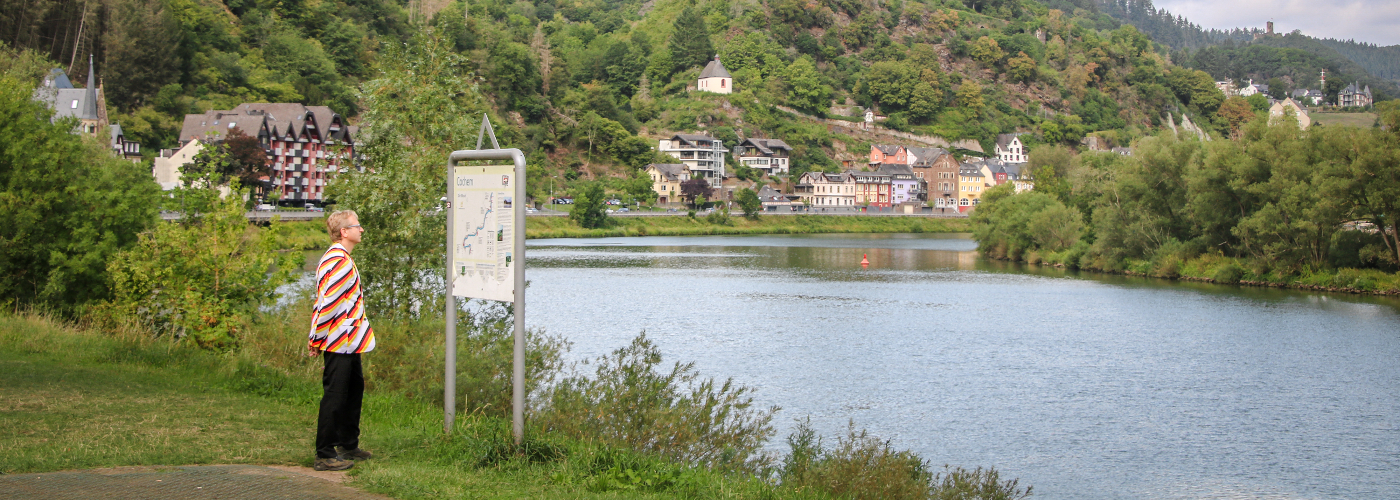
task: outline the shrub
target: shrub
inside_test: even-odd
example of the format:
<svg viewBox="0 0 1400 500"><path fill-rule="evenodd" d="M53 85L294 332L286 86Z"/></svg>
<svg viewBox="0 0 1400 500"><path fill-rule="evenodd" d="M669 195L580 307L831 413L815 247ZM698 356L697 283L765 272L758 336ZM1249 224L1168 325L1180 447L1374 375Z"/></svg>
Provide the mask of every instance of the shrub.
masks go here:
<svg viewBox="0 0 1400 500"><path fill-rule="evenodd" d="M991 468L968 471L960 467L945 467L942 473L934 474L926 462L910 451L894 451L888 442L871 436L864 430L857 431L853 422L849 424L846 436L840 438L833 449L824 449L821 438L810 428L810 421L803 421L787 439L791 451L778 470L782 488L802 493L826 494L838 498L867 499L1021 499L1030 495L1031 488L1020 489L1017 480L1001 481L998 472Z"/></svg>
<svg viewBox="0 0 1400 500"><path fill-rule="evenodd" d="M1212 278L1216 283L1225 284L1238 284L1246 271L1240 266L1233 263L1228 263L1217 268L1213 274Z"/></svg>
<svg viewBox="0 0 1400 500"><path fill-rule="evenodd" d="M822 441L809 426L809 422L803 422L787 440L792 451L782 466L782 485L801 491L805 490L821 492L838 498L905 499L921 499L930 497L933 476L924 461L910 451L894 451L887 442L871 436L864 430L857 431L853 422L849 424L846 436L838 439L837 445L829 450L823 448Z"/></svg>
<svg viewBox="0 0 1400 500"><path fill-rule="evenodd" d="M545 428L587 439L597 439L641 452L661 454L688 463L728 469L757 469L768 460L758 452L774 431L769 423L777 408L760 409L753 406L752 389L735 383L730 379L718 384L714 379L701 379L692 363L675 363L669 371L660 370L661 352L642 332L628 345L596 360L595 378L576 376L563 379L543 400L537 419Z"/></svg>
<svg viewBox="0 0 1400 500"><path fill-rule="evenodd" d="M1180 270L1182 262L1180 258L1175 255L1169 255L1159 259L1151 274L1164 278L1175 279L1180 277Z"/></svg>
<svg viewBox="0 0 1400 500"><path fill-rule="evenodd" d="M719 225L731 225L731 217L729 209L725 206L721 206L709 214L706 219L710 224Z"/></svg>

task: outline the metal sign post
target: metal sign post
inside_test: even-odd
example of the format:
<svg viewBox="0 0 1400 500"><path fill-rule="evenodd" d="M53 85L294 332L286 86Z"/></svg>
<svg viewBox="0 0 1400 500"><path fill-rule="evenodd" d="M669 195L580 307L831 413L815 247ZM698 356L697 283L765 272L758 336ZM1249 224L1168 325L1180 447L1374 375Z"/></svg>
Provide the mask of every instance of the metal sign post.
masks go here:
<svg viewBox="0 0 1400 500"><path fill-rule="evenodd" d="M500 149L488 120L484 115L476 150L461 150L450 153L447 170L448 184L446 262L446 355L444 408L445 414L444 431L450 433L453 428L455 413L456 339L456 296L513 302L514 338L512 391L513 432L516 445L522 442L524 429L524 363L525 359L524 302L525 196L526 160L520 149ZM458 166L459 162L511 160L514 165ZM494 149L481 150L482 140L488 132Z"/></svg>

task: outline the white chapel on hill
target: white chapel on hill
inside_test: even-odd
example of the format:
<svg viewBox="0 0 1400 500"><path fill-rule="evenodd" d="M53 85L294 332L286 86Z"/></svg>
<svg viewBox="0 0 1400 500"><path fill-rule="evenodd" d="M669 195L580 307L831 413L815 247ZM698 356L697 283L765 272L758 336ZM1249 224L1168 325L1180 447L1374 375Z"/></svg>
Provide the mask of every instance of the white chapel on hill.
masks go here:
<svg viewBox="0 0 1400 500"><path fill-rule="evenodd" d="M720 61L717 54L714 59L710 61L702 71L699 76L697 89L701 91L728 94L732 93L733 87L733 78Z"/></svg>

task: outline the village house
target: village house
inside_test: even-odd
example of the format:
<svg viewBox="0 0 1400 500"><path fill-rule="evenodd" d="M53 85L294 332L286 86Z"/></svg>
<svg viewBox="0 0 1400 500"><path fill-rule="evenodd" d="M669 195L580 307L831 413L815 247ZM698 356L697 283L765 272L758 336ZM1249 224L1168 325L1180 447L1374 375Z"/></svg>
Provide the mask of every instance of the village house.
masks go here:
<svg viewBox="0 0 1400 500"><path fill-rule="evenodd" d="M995 148L995 154L997 158L1004 162L1011 163L1023 163L1028 161L1028 153L1019 138L1019 134L999 134L996 139Z"/></svg>
<svg viewBox="0 0 1400 500"><path fill-rule="evenodd" d="M143 159L140 150L140 144L134 141L127 140L119 122L108 126L110 138L109 144L111 148L117 156L135 162L139 162Z"/></svg>
<svg viewBox="0 0 1400 500"><path fill-rule="evenodd" d="M891 203L895 205L906 204L917 204L921 206L926 199L926 192L923 188L923 181L916 177L911 167L903 164L882 164L877 171L881 174L889 176L891 186Z"/></svg>
<svg viewBox="0 0 1400 500"><path fill-rule="evenodd" d="M1356 81L1339 91L1337 100L1340 107L1368 107L1374 104L1372 93L1369 84L1363 88Z"/></svg>
<svg viewBox="0 0 1400 500"><path fill-rule="evenodd" d="M95 136L100 130L108 125L105 94L97 83L93 59L90 55L88 78L84 89L75 88L63 70L56 68L50 71L41 84L33 93L33 100L42 102L54 111L51 120L55 122L65 118L77 118L79 127L75 132Z"/></svg>
<svg viewBox="0 0 1400 500"><path fill-rule="evenodd" d="M787 174L790 169L790 157L792 148L783 141L776 139L761 139L749 138L740 143L734 150L739 163L754 169L762 170L769 175L776 174Z"/></svg>
<svg viewBox="0 0 1400 500"><path fill-rule="evenodd" d="M986 160L979 158L962 162L960 167L958 180L959 194L958 208L960 212L966 213L974 208L980 202L980 197L984 191L994 186L988 178L990 173L986 166Z"/></svg>
<svg viewBox="0 0 1400 500"><path fill-rule="evenodd" d="M1244 97L1248 97L1257 94L1267 94L1269 90L1269 86L1265 84L1254 84L1252 79L1249 79L1248 84L1239 90L1238 95Z"/></svg>
<svg viewBox="0 0 1400 500"><path fill-rule="evenodd" d="M725 176L725 157L726 151L721 140L706 135L692 134L675 134L669 139L664 139L659 141L658 151L671 155L687 166L692 173L701 175L712 186L719 186Z"/></svg>
<svg viewBox="0 0 1400 500"><path fill-rule="evenodd" d="M733 91L733 78L720 61L717 54L715 58L708 63L699 75L697 89L701 91L725 94L731 94Z"/></svg>
<svg viewBox="0 0 1400 500"><path fill-rule="evenodd" d="M869 165L875 165L889 163L908 164L907 151L905 147L897 145L872 145L870 154Z"/></svg>
<svg viewBox="0 0 1400 500"><path fill-rule="evenodd" d="M235 128L256 139L267 154L270 173L263 188L287 205L323 204L325 186L329 177L357 166L356 145L353 137L358 128L347 124L346 119L325 106L307 106L295 103L245 103L232 110L213 110L186 116L179 138L182 144L196 139L211 144L224 141Z"/></svg>
<svg viewBox="0 0 1400 500"><path fill-rule="evenodd" d="M936 208L951 208L957 206L958 182L958 175L960 164L949 151L941 148L911 148L911 152L917 150L917 160L910 165L915 177L923 181L923 199L930 206Z"/></svg>
<svg viewBox="0 0 1400 500"><path fill-rule="evenodd" d="M878 207L882 208L892 206L893 190L891 180L889 175L876 172L857 172L853 171L847 173L855 182L855 194L854 205L859 206Z"/></svg>
<svg viewBox="0 0 1400 500"><path fill-rule="evenodd" d="M658 195L657 204L681 203L681 182L690 179L690 172L686 164L648 164L645 170L647 174L653 181L653 191Z"/></svg>
<svg viewBox="0 0 1400 500"><path fill-rule="evenodd" d="M1287 114L1290 114L1296 117L1300 129L1307 129L1311 124L1311 120L1305 108L1291 98L1287 98L1272 105L1269 111L1270 123L1273 123Z"/></svg>
<svg viewBox="0 0 1400 500"><path fill-rule="evenodd" d="M95 85L96 79L93 57L90 55L88 79L86 87L82 89L75 88L63 69L55 68L46 75L41 84L32 94L32 99L41 102L54 111L51 121L55 121L66 118L76 118L79 123L74 133L96 136L105 129L109 146L117 157L136 162L142 161L139 143L127 139L120 124L109 124L104 92L100 85Z"/></svg>
<svg viewBox="0 0 1400 500"><path fill-rule="evenodd" d="M762 204L764 211L776 212L778 211L789 212L794 210L792 197L782 194L770 186L764 185L756 193Z"/></svg>
<svg viewBox="0 0 1400 500"><path fill-rule="evenodd" d="M801 176L794 190L804 204L817 208L854 207L856 190L854 177L847 173L808 172Z"/></svg>
<svg viewBox="0 0 1400 500"><path fill-rule="evenodd" d="M1307 106L1315 106L1320 105L1325 101L1325 96L1320 90L1296 89L1291 93L1291 98L1298 103Z"/></svg>
<svg viewBox="0 0 1400 500"><path fill-rule="evenodd" d="M162 149L153 162L153 174L157 183L161 186L161 190L173 190L181 185L182 167L190 162L203 148L203 143L198 140L190 140L178 149Z"/></svg>

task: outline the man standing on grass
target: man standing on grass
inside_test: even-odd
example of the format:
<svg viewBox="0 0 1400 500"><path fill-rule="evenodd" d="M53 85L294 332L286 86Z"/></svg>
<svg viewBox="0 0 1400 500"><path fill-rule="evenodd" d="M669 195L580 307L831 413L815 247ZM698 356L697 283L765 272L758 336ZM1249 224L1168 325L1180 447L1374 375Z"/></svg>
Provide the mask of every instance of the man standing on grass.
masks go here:
<svg viewBox="0 0 1400 500"><path fill-rule="evenodd" d="M317 291L309 337L308 356L322 355L324 361L323 382L324 393L320 405L317 425L315 471L345 470L354 466L354 460L370 459L371 454L359 448L359 425L364 387L361 354L375 348L374 333L366 318L360 278L350 254L365 233L354 211L335 211L325 219L333 243L320 260L316 271Z"/></svg>

